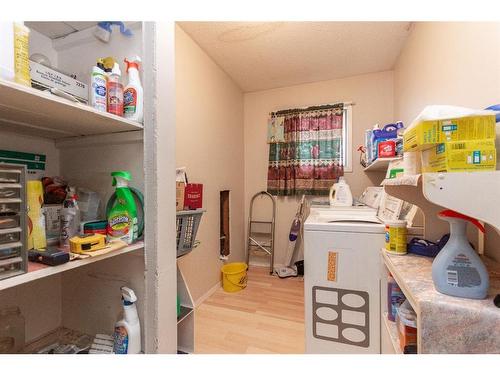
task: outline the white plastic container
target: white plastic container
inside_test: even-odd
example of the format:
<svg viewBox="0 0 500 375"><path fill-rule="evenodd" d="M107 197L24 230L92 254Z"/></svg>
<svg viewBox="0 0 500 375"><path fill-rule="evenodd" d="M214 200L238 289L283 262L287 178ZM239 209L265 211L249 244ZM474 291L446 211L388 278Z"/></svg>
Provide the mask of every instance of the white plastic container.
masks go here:
<svg viewBox="0 0 500 375"><path fill-rule="evenodd" d="M93 221L98 219L98 213L100 202L100 197L98 193L84 188L78 188L77 191L78 201L78 205L80 212L81 217L81 221Z"/></svg>
<svg viewBox="0 0 500 375"><path fill-rule="evenodd" d="M399 255L403 255L407 254L407 220L385 220L385 247L386 251L390 253Z"/></svg>
<svg viewBox="0 0 500 375"><path fill-rule="evenodd" d="M334 184L333 185L330 190L330 205L333 206L342 206L340 207L352 206L353 202L353 197L349 186L345 181L344 177L339 177L339 182Z"/></svg>
<svg viewBox="0 0 500 375"><path fill-rule="evenodd" d="M14 23L10 22L0 21L0 44L1 48L0 59L0 78L5 79L10 81L14 81L15 74L14 57Z"/></svg>
<svg viewBox="0 0 500 375"><path fill-rule="evenodd" d="M143 88L141 84L139 73L139 64L141 63L141 59L137 56L129 60L127 59L124 60L127 67L126 71L128 74L128 83L124 90L124 107L123 109L125 118L141 123L143 122Z"/></svg>
<svg viewBox="0 0 500 375"><path fill-rule="evenodd" d="M122 287L121 289L122 293L123 309L123 319L119 321L115 324L114 341L114 354L139 354L141 351L141 334L140 323L135 303L137 300L135 293L130 288Z"/></svg>

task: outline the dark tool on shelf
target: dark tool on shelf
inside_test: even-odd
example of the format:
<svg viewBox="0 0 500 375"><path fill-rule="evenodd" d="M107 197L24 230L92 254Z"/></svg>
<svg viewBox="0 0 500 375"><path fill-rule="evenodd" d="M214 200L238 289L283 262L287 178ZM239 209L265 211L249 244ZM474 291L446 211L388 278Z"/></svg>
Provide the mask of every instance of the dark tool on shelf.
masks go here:
<svg viewBox="0 0 500 375"><path fill-rule="evenodd" d="M36 262L52 266L60 265L65 263L69 261L70 257L69 253L62 251L57 248L48 247L47 249L32 249L28 251L28 259L32 262Z"/></svg>

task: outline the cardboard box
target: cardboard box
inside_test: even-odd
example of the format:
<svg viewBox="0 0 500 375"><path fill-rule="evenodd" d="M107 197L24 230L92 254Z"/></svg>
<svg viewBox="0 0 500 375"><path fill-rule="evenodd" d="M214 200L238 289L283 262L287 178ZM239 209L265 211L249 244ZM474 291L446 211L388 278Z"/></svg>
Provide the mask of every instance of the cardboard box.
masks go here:
<svg viewBox="0 0 500 375"><path fill-rule="evenodd" d="M181 211L184 209L185 189L185 184L182 182L176 182L176 211Z"/></svg>
<svg viewBox="0 0 500 375"><path fill-rule="evenodd" d="M422 172L449 172L472 171L488 171L496 169L496 149L494 140L474 140L468 141L442 143L430 149L422 151Z"/></svg>
<svg viewBox="0 0 500 375"><path fill-rule="evenodd" d="M425 150L433 147L438 144L456 141L464 141L490 139L495 139L495 115L489 115L487 116L478 116L466 117L455 119L427 121L423 121L404 132L403 137L404 141L403 146L403 151L412 151Z"/></svg>
<svg viewBox="0 0 500 375"><path fill-rule="evenodd" d="M36 88L40 87L47 88L56 88L73 96L83 103L88 104L88 87L86 84L53 69L32 61L29 61L32 86Z"/></svg>
<svg viewBox="0 0 500 375"><path fill-rule="evenodd" d="M187 183L185 189L184 208L187 210L193 210L197 209L202 208L203 184Z"/></svg>

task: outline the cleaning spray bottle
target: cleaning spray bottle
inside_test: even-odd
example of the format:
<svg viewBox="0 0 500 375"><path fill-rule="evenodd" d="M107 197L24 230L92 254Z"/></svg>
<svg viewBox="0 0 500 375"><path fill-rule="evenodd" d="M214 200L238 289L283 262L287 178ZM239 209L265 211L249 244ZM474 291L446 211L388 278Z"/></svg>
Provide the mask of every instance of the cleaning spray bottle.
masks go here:
<svg viewBox="0 0 500 375"><path fill-rule="evenodd" d="M135 303L137 298L133 290L127 287L121 287L123 306L123 319L122 319L115 323L114 336L114 348L113 350L115 354L139 354L141 351L141 336L140 323Z"/></svg>
<svg viewBox="0 0 500 375"><path fill-rule="evenodd" d="M129 60L125 58L126 70L128 74L128 83L124 90L124 117L128 119L142 123L143 121L143 88L141 84L139 73L139 64L141 63L141 59L137 56Z"/></svg>
<svg viewBox="0 0 500 375"><path fill-rule="evenodd" d="M120 116L123 116L123 86L120 81L121 77L121 73L119 65L115 62L113 66L112 70L108 77L107 86L107 112Z"/></svg>
<svg viewBox="0 0 500 375"><path fill-rule="evenodd" d="M434 260L432 266L432 276L435 287L440 293L458 297L478 299L484 299L487 295L489 284L489 278L487 270L478 255L468 242L466 234L466 230L467 222L471 222L484 233L484 226L477 220L451 210L444 210L439 213L438 217L450 223L450 238Z"/></svg>
<svg viewBox="0 0 500 375"><path fill-rule="evenodd" d="M105 72L104 64L103 59L98 59L96 66L93 66L91 75L90 94L90 103L93 108L100 112L107 112L107 76Z"/></svg>
<svg viewBox="0 0 500 375"><path fill-rule="evenodd" d="M115 204L111 207L107 213L107 218L108 222L107 227L107 234L108 240L120 239L131 245L138 238L138 230L137 207L132 193L128 186L129 181L131 181L131 174L127 171L119 171L111 173L113 179L113 186L116 186L116 199Z"/></svg>

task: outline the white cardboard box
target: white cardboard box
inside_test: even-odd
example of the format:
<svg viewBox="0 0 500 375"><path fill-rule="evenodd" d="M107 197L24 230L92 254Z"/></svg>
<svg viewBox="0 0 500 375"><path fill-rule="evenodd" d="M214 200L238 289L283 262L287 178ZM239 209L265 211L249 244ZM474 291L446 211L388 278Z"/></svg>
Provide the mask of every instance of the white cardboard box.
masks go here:
<svg viewBox="0 0 500 375"><path fill-rule="evenodd" d="M52 88L56 88L69 94L74 96L81 101L88 103L88 87L86 84L46 66L30 61L30 71L32 83Z"/></svg>

